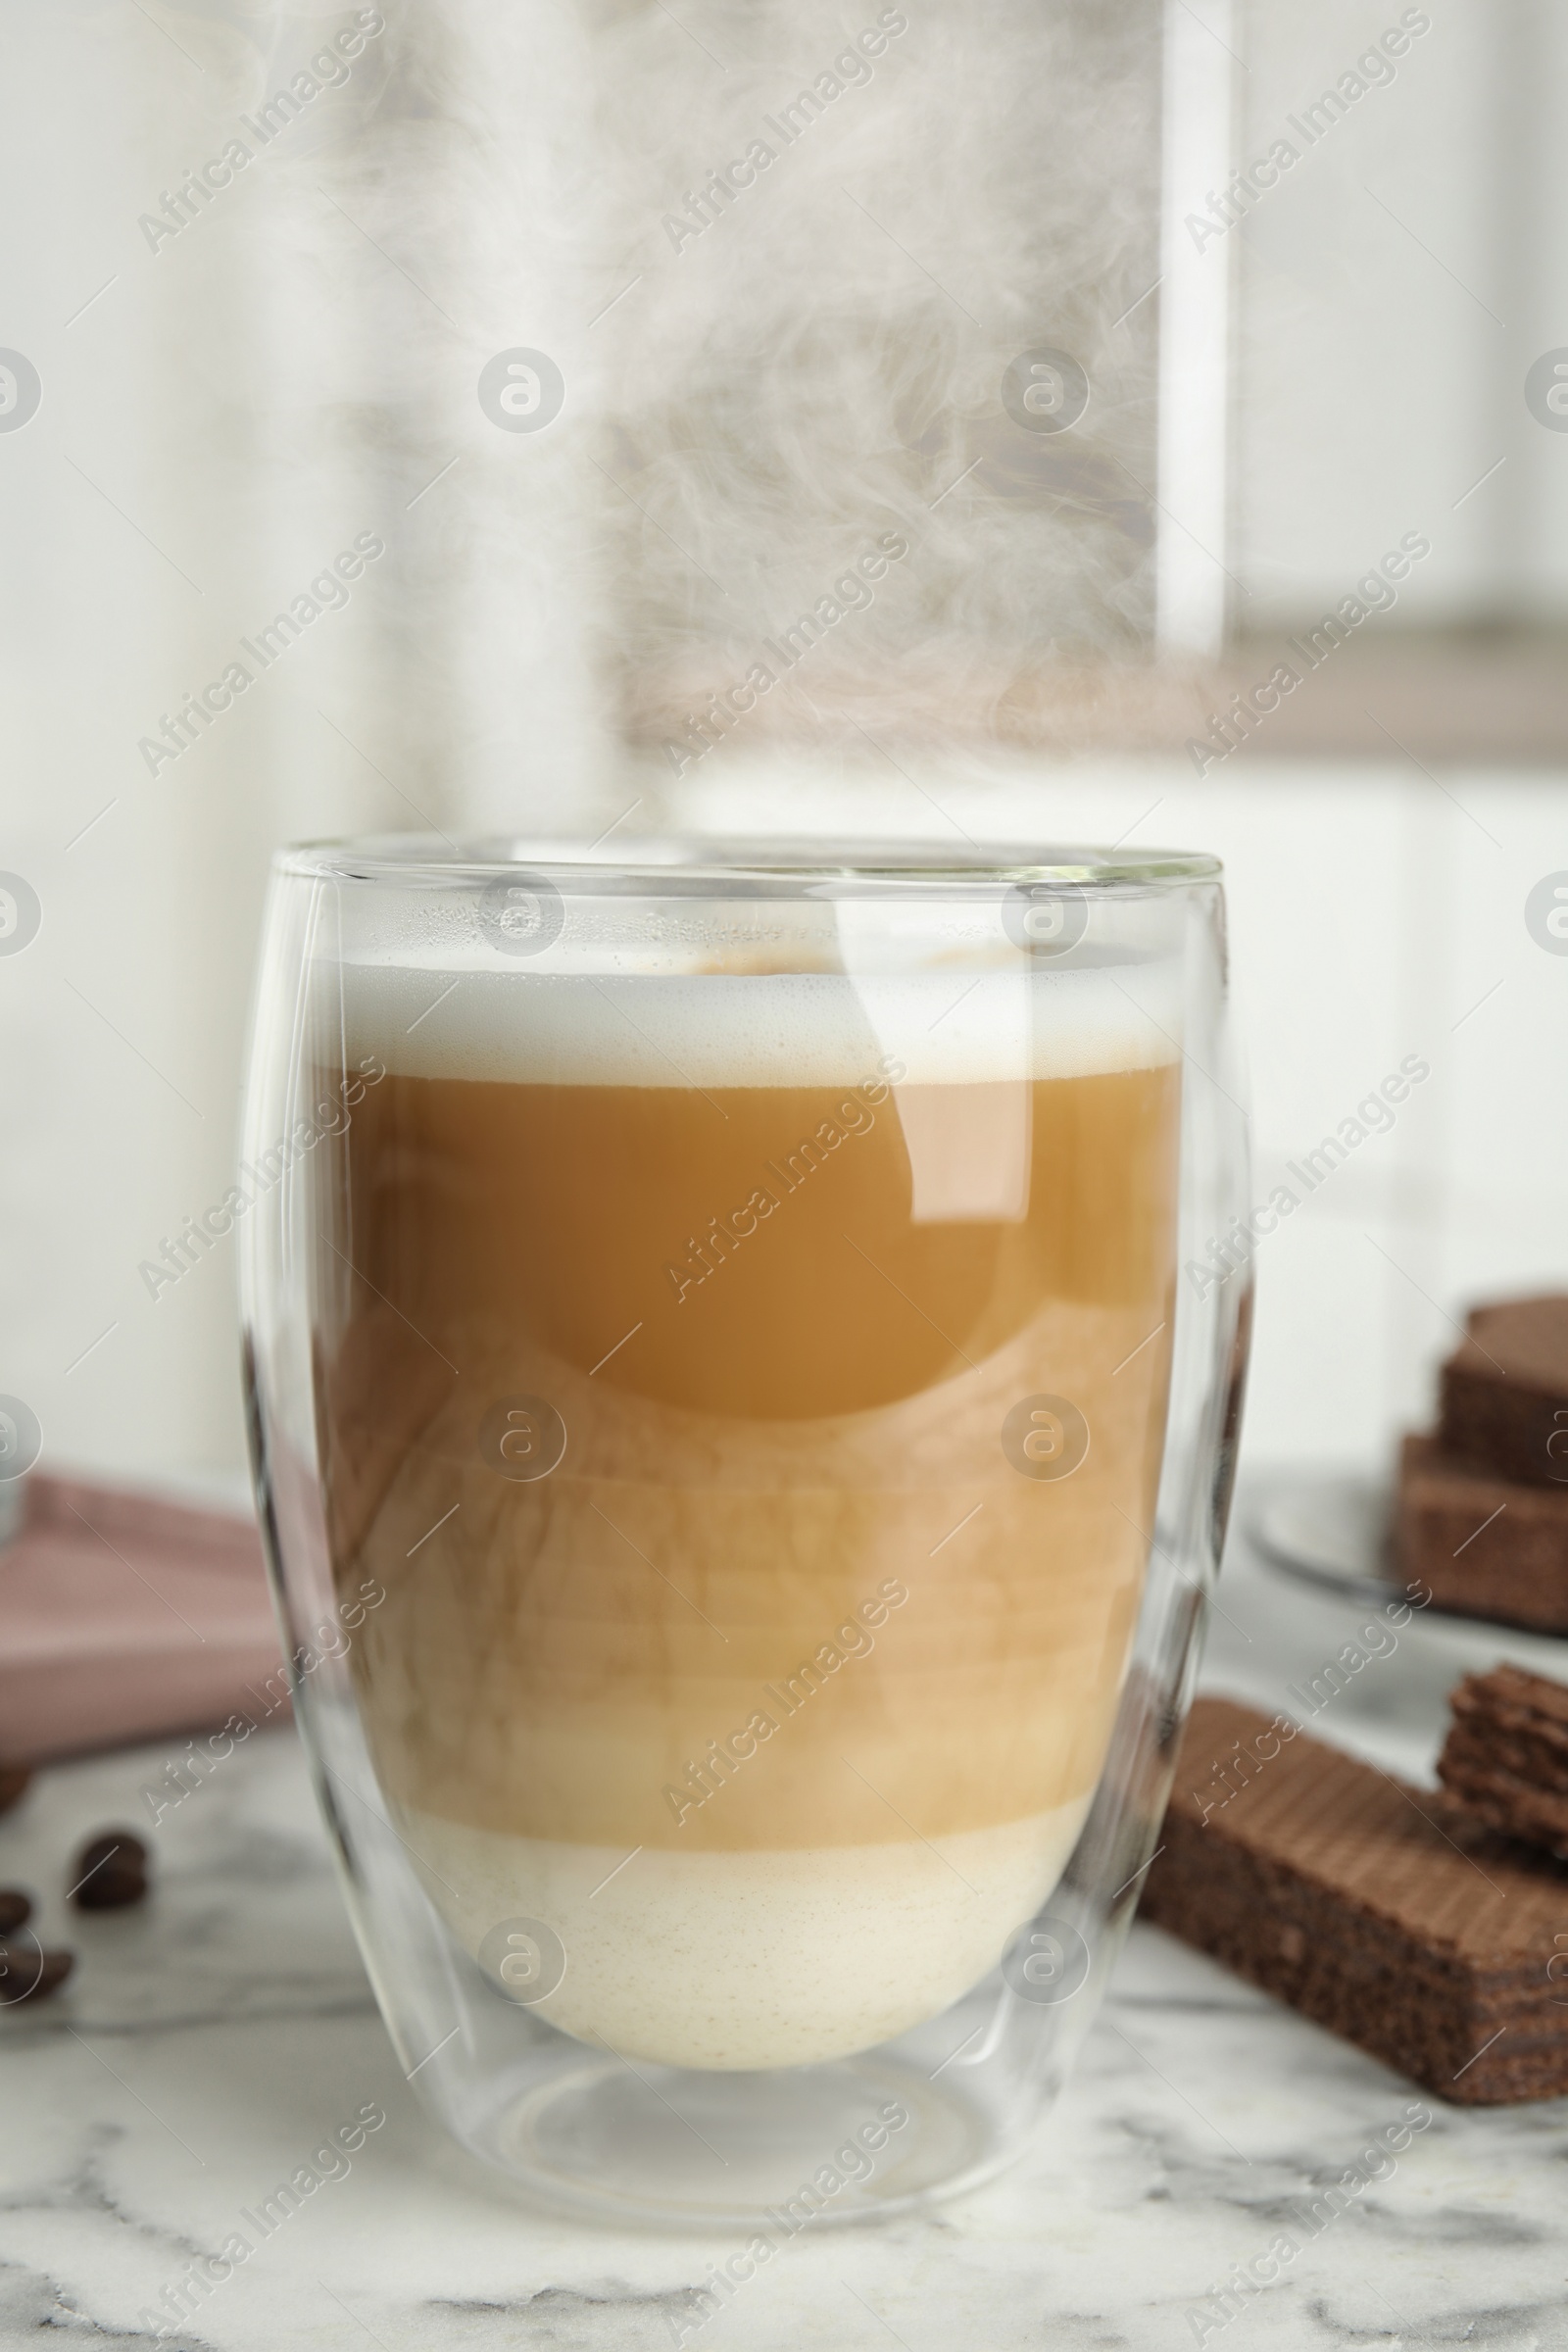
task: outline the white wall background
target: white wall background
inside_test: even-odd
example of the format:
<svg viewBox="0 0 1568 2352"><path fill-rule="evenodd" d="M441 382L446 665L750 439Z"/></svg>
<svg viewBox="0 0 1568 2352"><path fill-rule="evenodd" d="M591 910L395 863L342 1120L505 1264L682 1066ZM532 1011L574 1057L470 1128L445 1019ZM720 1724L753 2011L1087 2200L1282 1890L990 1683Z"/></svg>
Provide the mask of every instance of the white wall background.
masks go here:
<svg viewBox="0 0 1568 2352"><path fill-rule="evenodd" d="M280 839L464 818L462 786L401 763L383 730L391 569L363 586L180 761L148 776L136 741L368 518L324 494L269 503L279 479L268 343L240 296L274 221L261 171L173 244L149 254L136 218L183 167L213 153L244 93L223 83L208 9L154 0L8 6L0 155L11 261L0 341L30 356L46 385L39 415L0 440L6 713L0 779L0 867L25 874L45 906L39 938L0 965L6 1122L0 1156L0 1384L40 1413L51 1459L136 1471L231 1463L240 1455L231 1266L215 1254L154 1303L136 1264L229 1183L243 1023L269 849ZM1250 1443L1260 1456L1383 1458L1396 1427L1418 1414L1463 1300L1500 1287L1568 1281L1567 963L1533 945L1521 913L1531 884L1568 862L1568 778L1248 766L1239 757L1201 785L1189 770L1146 765L1044 775L965 813L964 824L1210 847L1231 868L1240 1008L1256 1091L1260 1171L1313 1144L1409 1052L1432 1062L1431 1082L1263 1250ZM1552 187L1568 105L1568 24L1543 0L1433 0L1433 29L1236 238L1241 289L1234 547L1244 626L1294 626L1409 528L1435 541L1400 609L1406 619L1558 618L1568 598L1568 437L1541 430L1521 400L1528 361L1568 338L1568 272ZM1243 89L1249 147L1346 68L1398 8L1250 0Z"/></svg>
<svg viewBox="0 0 1568 2352"><path fill-rule="evenodd" d="M1527 412L1522 386L1532 361L1568 343L1568 256L1558 185L1568 111L1568 16L1550 0L1435 0L1390 84L1372 88L1293 167L1235 233L1241 288L1234 478L1235 625L1254 630L1312 618L1406 529L1425 530L1437 553L1403 597L1403 620L1449 623L1561 619L1568 611L1568 434L1546 431ZM1239 82L1243 155L1261 155L1302 111L1407 13L1394 0L1250 0Z"/></svg>

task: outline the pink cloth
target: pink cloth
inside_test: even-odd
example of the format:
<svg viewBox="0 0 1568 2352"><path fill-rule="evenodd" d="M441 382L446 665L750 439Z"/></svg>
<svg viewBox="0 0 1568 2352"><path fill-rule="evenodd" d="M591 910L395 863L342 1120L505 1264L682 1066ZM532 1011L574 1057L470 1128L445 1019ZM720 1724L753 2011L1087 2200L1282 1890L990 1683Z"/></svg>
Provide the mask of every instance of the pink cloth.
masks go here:
<svg viewBox="0 0 1568 2352"><path fill-rule="evenodd" d="M250 1689L277 1675L281 1651L256 1526L246 1519L85 1482L34 1475L26 1482L24 1524L0 1552L0 1760L28 1763L129 1742L202 1731L270 1703Z"/></svg>

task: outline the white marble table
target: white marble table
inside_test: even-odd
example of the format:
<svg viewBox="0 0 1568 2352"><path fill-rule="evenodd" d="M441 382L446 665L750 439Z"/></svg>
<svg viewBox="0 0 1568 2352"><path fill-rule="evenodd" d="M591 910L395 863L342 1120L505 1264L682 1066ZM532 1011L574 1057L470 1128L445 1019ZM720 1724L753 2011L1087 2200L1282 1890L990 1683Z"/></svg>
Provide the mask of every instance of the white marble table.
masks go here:
<svg viewBox="0 0 1568 2352"><path fill-rule="evenodd" d="M0 1828L0 1878L50 1889L39 1924L78 1949L75 1979L51 2004L0 2014L0 2347L152 2336L139 2315L340 2125L372 2102L388 2117L339 2178L327 2180L165 2342L228 2348L483 2352L521 2345L597 2352L673 2345L693 2314L691 2290L724 2246L671 2236L602 2233L540 2216L442 2142L399 2075L348 1932L292 1732L260 1734L153 1834L157 1893L141 1911L66 1921L63 1859L85 1833L146 1814L139 1792L167 1762L159 1748L51 1770ZM1111 2352L1112 2347L1483 2344L1501 2352L1568 2343L1568 2101L1495 2112L1442 2108L1387 2177L1313 2235L1298 2218L1418 2093L1397 2077L1152 1930L1137 1929L1070 2089L1027 2160L1002 2181L931 2219L797 2240L695 2336L704 2352L856 2352L894 2340L912 2352ZM1335 1652L1357 1611L1295 1589L1239 1551L1222 1584L1204 1684L1270 1699ZM1424 1654L1418 1637L1363 1676L1323 1730L1411 1771L1430 1758L1448 1661ZM1286 2232L1301 2251L1224 2328L1200 2325L1205 2293Z"/></svg>

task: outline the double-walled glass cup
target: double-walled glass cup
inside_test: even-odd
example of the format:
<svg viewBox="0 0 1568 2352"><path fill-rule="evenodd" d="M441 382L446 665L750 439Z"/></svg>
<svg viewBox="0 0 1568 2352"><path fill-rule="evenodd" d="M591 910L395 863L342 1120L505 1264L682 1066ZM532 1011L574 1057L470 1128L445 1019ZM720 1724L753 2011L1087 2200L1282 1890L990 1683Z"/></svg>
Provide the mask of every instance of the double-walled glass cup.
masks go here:
<svg viewBox="0 0 1568 2352"><path fill-rule="evenodd" d="M802 2227L902 2210L983 2178L1017 2151L1063 2080L1130 1916L1161 1813L1225 1516L1245 1353L1246 1277L1182 1279L1244 1205L1245 1141L1226 1051L1223 898L1212 858L1022 847L978 851L652 842L619 861L568 847L399 839L300 849L278 858L259 991L244 1155L270 1184L246 1225L247 1363L258 1489L307 1746L368 1967L409 2079L460 2142L559 2204L599 2215L739 2226L772 2245Z"/></svg>

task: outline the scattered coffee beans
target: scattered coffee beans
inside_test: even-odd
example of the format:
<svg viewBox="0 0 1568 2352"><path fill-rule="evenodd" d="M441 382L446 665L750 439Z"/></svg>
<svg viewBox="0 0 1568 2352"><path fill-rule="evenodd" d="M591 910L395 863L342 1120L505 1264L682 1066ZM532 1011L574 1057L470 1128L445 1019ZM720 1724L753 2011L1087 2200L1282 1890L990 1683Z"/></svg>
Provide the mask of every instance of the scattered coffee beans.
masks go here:
<svg viewBox="0 0 1568 2352"><path fill-rule="evenodd" d="M52 1994L68 1980L74 1966L74 1955L68 1949L44 1950L26 1925L32 1913L31 1897L22 1888L0 1886L0 2009ZM71 1876L70 1898L83 1910L108 1910L138 1902L147 1890L147 1852L142 1840L127 1830L110 1830L88 1840L78 1852ZM0 1814L17 1802L28 1785L31 1773L24 1767L0 1766Z"/></svg>
<svg viewBox="0 0 1568 2352"><path fill-rule="evenodd" d="M74 1954L68 1950L42 1950L35 1941L0 1942L0 2007L48 1996L64 1983L74 1967Z"/></svg>
<svg viewBox="0 0 1568 2352"><path fill-rule="evenodd" d="M68 1949L43 1949L28 1925L32 1912L32 1898L21 1887L0 1886L0 2009L46 1997L58 1990L72 1974L75 1956ZM76 1857L68 1893L80 1909L97 1910L122 1907L140 1900L147 1888L147 1853L143 1842L127 1830L109 1830L86 1842ZM0 1765L0 1815L15 1805L26 1790L32 1775L26 1766Z"/></svg>

